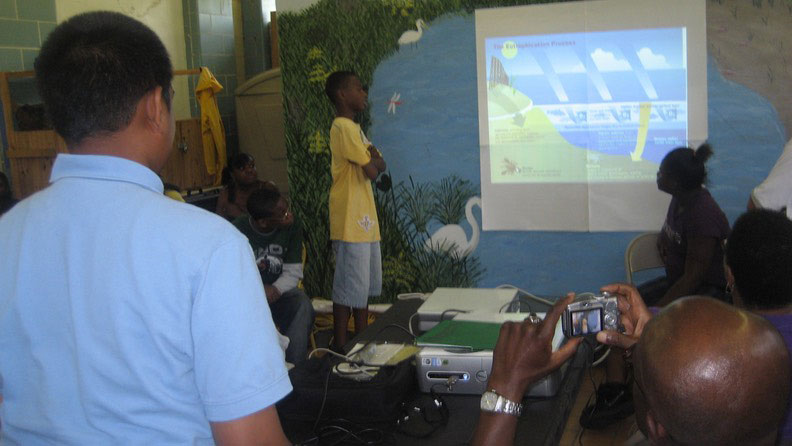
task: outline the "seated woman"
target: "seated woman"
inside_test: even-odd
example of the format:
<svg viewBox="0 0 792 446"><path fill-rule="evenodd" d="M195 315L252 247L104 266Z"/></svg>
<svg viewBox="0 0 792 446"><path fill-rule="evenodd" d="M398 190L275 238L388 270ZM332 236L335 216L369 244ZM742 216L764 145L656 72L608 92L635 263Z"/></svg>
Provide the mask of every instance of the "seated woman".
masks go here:
<svg viewBox="0 0 792 446"><path fill-rule="evenodd" d="M216 209L216 213L231 221L240 216L247 213L247 201L251 192L262 187L266 183L258 179L255 164L255 160L251 155L244 153L237 153L230 161L229 165L222 171L222 184L226 187L219 193Z"/></svg>
<svg viewBox="0 0 792 446"><path fill-rule="evenodd" d="M664 306L678 298L691 295L705 295L724 300L726 284L721 244L729 234L729 222L704 185L706 178L705 162L713 154L710 146L705 144L695 150L688 148L677 148L668 153L662 161L657 176L657 189L672 195L665 222L658 238L658 249L665 265L666 276L640 285L638 289L647 305ZM620 351L612 351L607 359L605 382L598 387L595 401L584 408L580 418L580 424L587 429L599 429L614 423L634 413L631 388L628 384L628 372L624 365Z"/></svg>
<svg viewBox="0 0 792 446"><path fill-rule="evenodd" d="M731 287L734 304L767 319L780 333L788 349L792 353L792 283L789 279L792 275L792 224L783 211L759 209L746 212L736 220L725 248L725 274ZM581 416L581 424L586 424L595 428L603 427L629 415L633 409L629 387L625 387L625 375L614 374L616 361L620 361L622 373L626 366L621 355L615 355L611 352L606 373L606 384L601 385L597 392L597 403L586 408ZM634 303L641 300L641 296L633 286L622 284L610 284L601 289L616 294ZM788 407L775 444L780 445L792 445L792 412ZM629 346L641 334L634 331L631 342L628 336L613 334L614 345ZM613 391L620 387L625 397L614 397ZM756 376L749 376L746 380L755 380ZM653 315L656 309L650 309Z"/></svg>
<svg viewBox="0 0 792 446"><path fill-rule="evenodd" d="M663 306L680 297L691 295L706 295L724 300L726 282L723 269L722 241L729 235L729 224L725 215L704 185L707 174L704 164L713 153L709 145L705 144L695 150L688 148L677 148L668 153L661 163L657 176L658 189L673 196L658 241L658 248L666 270L666 279L653 287L639 286L648 305Z"/></svg>

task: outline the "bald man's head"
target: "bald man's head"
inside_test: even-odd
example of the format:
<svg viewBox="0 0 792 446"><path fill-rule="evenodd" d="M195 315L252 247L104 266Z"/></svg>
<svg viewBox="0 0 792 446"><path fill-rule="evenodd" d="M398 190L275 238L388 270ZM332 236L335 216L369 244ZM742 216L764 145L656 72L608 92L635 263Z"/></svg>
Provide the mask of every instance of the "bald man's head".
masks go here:
<svg viewBox="0 0 792 446"><path fill-rule="evenodd" d="M692 297L676 301L653 319L646 327L635 351L636 413L639 424L647 435L663 437L679 444L718 445L772 444L784 415L790 386L790 361L785 343L774 327L763 318L713 299L704 297Z"/></svg>

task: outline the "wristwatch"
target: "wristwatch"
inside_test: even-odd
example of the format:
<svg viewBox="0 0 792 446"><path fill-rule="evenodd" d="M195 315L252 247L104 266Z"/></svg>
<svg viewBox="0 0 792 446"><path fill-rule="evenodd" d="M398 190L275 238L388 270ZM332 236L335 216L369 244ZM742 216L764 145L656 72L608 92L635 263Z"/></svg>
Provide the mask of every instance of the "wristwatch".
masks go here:
<svg viewBox="0 0 792 446"><path fill-rule="evenodd" d="M483 393L481 398L480 407L482 411L494 413L502 413L519 417L521 415L523 408L522 404L510 400L497 393L495 389L492 389Z"/></svg>

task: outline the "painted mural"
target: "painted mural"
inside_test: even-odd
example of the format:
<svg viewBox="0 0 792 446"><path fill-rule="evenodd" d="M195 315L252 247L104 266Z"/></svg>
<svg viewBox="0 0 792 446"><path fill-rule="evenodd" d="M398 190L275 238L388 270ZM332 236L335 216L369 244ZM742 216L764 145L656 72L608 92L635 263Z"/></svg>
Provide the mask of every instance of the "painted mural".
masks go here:
<svg viewBox="0 0 792 446"><path fill-rule="evenodd" d="M634 233L593 233L480 231L479 162L474 25L473 8L532 3L527 1L500 1L324 0L300 12L280 17L283 79L287 118L287 144L293 205L307 227L309 260L306 269L306 285L312 294L329 296L333 267L328 262L309 259L331 259L327 229L327 194L330 186L328 135L333 112L322 90L326 76L336 69L354 69L369 88L369 110L359 119L370 140L383 152L394 187L388 191L375 190L382 227L385 284L382 300L390 300L403 291L431 292L436 286L489 287L510 284L536 294L556 296L568 291L592 291L609 282L624 280L623 252ZM792 1L708 0L708 62L709 140L716 154L708 164L710 190L732 222L744 209L751 189L766 175L780 153L790 124L790 51L792 40L782 30L792 29Z"/></svg>

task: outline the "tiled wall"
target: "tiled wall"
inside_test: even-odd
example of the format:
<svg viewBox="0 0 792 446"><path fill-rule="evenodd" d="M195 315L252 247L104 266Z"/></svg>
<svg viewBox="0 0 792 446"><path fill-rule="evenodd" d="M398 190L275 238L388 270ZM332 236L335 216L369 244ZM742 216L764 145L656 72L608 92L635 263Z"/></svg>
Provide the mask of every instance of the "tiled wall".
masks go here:
<svg viewBox="0 0 792 446"><path fill-rule="evenodd" d="M245 70L246 78L248 79L266 70L272 68L271 57L270 28L270 12L275 10L275 0L242 0Z"/></svg>
<svg viewBox="0 0 792 446"><path fill-rule="evenodd" d="M48 34L56 25L56 17L55 0L0 0L0 71L17 71L32 70L34 61L38 54L41 44ZM0 171L7 172L7 160L5 156L5 146L4 129L0 128L3 132L0 136Z"/></svg>
<svg viewBox="0 0 792 446"><path fill-rule="evenodd" d="M234 54L234 33L231 0L182 0L183 6L187 62L189 69L207 65L225 89L218 95L218 106L224 122L227 138L228 152L232 153L238 150L238 141L235 111L234 94L237 84ZM13 71L32 70L42 42L56 25L56 0L0 0L0 71ZM190 76L190 100L192 116L200 115L193 93L197 76ZM3 169L3 150L0 146L0 170Z"/></svg>
<svg viewBox="0 0 792 446"><path fill-rule="evenodd" d="M235 110L234 92L237 86L237 80L234 53L234 32L231 0L183 0L187 62L189 68L208 67L225 89L217 97L218 106L225 126L228 154L238 151L238 140ZM197 116L201 115L194 96L194 90L198 77L190 76L190 99L192 115Z"/></svg>
<svg viewBox="0 0 792 446"><path fill-rule="evenodd" d="M56 17L55 0L0 0L0 71L13 71L32 70L34 61L38 54L42 42L56 25Z"/></svg>

